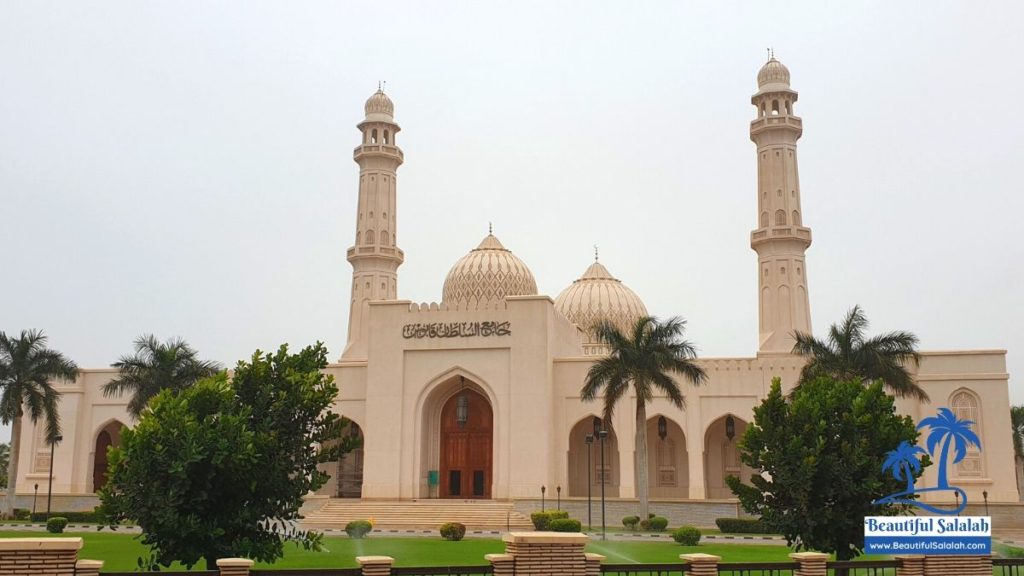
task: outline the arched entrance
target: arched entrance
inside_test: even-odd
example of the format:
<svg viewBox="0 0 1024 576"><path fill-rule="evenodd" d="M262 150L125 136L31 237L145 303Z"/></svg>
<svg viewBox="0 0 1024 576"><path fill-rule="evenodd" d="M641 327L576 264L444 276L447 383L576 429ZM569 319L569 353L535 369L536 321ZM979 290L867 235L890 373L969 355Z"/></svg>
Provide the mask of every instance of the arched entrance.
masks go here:
<svg viewBox="0 0 1024 576"><path fill-rule="evenodd" d="M571 430L569 436L568 465L568 495L574 497L586 497L588 493L587 483L589 478L591 495L596 498L600 493L602 481L605 484L605 497L619 497L619 453L614 430L610 430L604 441L604 466L601 465L601 442L595 435L595 431L600 428L601 418L594 416L588 416L576 423ZM589 435L591 442L586 442Z"/></svg>
<svg viewBox="0 0 1024 576"><path fill-rule="evenodd" d="M106 484L108 476L107 472L109 463L107 452L110 447L120 445L120 440L121 430L124 425L120 422L115 420L108 423L100 430L96 437L94 448L92 485L92 491L96 492Z"/></svg>
<svg viewBox="0 0 1024 576"><path fill-rule="evenodd" d="M724 481L727 476L735 476L748 483L753 470L741 462L737 442L746 433L747 421L730 414L720 417L710 424L705 434L705 482L707 497L711 499L736 498Z"/></svg>
<svg viewBox="0 0 1024 576"><path fill-rule="evenodd" d="M648 478L649 494L651 498L689 498L689 481L688 458L684 433L679 425L672 419L660 415L648 420L647 425Z"/></svg>
<svg viewBox="0 0 1024 576"><path fill-rule="evenodd" d="M363 478L363 433L360 426L351 420L343 433L358 445L347 453L340 456L337 465L337 489L336 496L342 498L361 498L361 494Z"/></svg>
<svg viewBox="0 0 1024 576"><path fill-rule="evenodd" d="M476 499L487 499L491 498L493 439L493 413L488 399L470 388L462 388L446 401L441 412L439 496L443 498Z"/></svg>

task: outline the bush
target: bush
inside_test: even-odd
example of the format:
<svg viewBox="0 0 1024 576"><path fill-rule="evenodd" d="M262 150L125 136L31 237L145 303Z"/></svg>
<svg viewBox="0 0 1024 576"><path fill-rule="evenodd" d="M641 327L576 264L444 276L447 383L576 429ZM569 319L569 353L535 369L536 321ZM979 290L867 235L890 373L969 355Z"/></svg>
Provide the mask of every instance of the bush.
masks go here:
<svg viewBox="0 0 1024 576"><path fill-rule="evenodd" d="M623 525L628 529L632 531L636 530L641 519L637 516L627 516L622 519Z"/></svg>
<svg viewBox="0 0 1024 576"><path fill-rule="evenodd" d="M549 521L548 530L554 532L581 532L581 522L578 520L566 518L556 518Z"/></svg>
<svg viewBox="0 0 1024 576"><path fill-rule="evenodd" d="M774 532L765 522L760 519L748 518L717 518L715 522L720 531L724 533L755 534L770 534Z"/></svg>
<svg viewBox="0 0 1024 576"><path fill-rule="evenodd" d="M440 528L440 534L445 540L454 541L459 541L463 539L466 531L466 527L464 524L456 522L444 523Z"/></svg>
<svg viewBox="0 0 1024 576"><path fill-rule="evenodd" d="M531 520L536 530L541 531L545 531L549 530L549 522L555 519L564 519L568 518L568 511L547 511L545 512L537 512L531 513Z"/></svg>
<svg viewBox="0 0 1024 576"><path fill-rule="evenodd" d="M359 539L363 538L372 531L372 524L366 520L355 520L348 523L344 529L350 538Z"/></svg>
<svg viewBox="0 0 1024 576"><path fill-rule="evenodd" d="M700 530L692 526L682 526L673 531L672 536L673 540L678 543L685 546L696 546L701 538L701 534Z"/></svg>
<svg viewBox="0 0 1024 576"><path fill-rule="evenodd" d="M71 523L104 523L104 518L102 513L97 509L92 511L62 512L54 512L50 515L57 514L65 518ZM47 516L45 512L38 512L34 514L25 513L25 519L29 519L34 522L38 522L42 523L47 521Z"/></svg>
<svg viewBox="0 0 1024 576"><path fill-rule="evenodd" d="M650 530L658 532L665 530L668 525L668 521L666 518L657 516L649 519L649 524Z"/></svg>
<svg viewBox="0 0 1024 576"><path fill-rule="evenodd" d="M56 516L49 519L46 524L46 528L49 533L59 534L63 532L68 523L68 519L64 517Z"/></svg>
<svg viewBox="0 0 1024 576"><path fill-rule="evenodd" d="M651 528L650 523L650 519L645 519L640 521L639 525L640 525L641 530L645 531L649 531Z"/></svg>
<svg viewBox="0 0 1024 576"><path fill-rule="evenodd" d="M16 520L30 520L30 511L27 509L21 509L15 508L13 512L13 518Z"/></svg>

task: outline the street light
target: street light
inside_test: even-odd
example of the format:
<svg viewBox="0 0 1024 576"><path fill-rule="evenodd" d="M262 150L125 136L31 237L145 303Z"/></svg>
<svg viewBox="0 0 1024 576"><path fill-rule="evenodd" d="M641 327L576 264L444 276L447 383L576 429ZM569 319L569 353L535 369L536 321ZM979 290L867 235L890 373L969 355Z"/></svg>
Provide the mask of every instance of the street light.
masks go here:
<svg viewBox="0 0 1024 576"><path fill-rule="evenodd" d="M987 501L988 495L987 489L982 492L985 506L985 512L986 516L989 516L988 499Z"/></svg>
<svg viewBox="0 0 1024 576"><path fill-rule="evenodd" d="M34 487L33 504L32 509L32 513L30 517L30 522L36 513L36 504L38 492L39 484L35 482Z"/></svg>
<svg viewBox="0 0 1024 576"><path fill-rule="evenodd" d="M561 487L559 484L556 488L557 504L557 510L560 511L560 497Z"/></svg>
<svg viewBox="0 0 1024 576"><path fill-rule="evenodd" d="M592 497L592 483L591 476L592 468L591 459L592 445L594 441L594 434L585 434L585 442L587 446L587 489L588 511L588 532L592 530L592 505L591 501Z"/></svg>
<svg viewBox="0 0 1024 576"><path fill-rule="evenodd" d="M603 428L597 432L600 441L601 463L601 474L600 478L601 482L601 508L602 530L602 540L606 540L606 523L605 490L605 486L607 478L607 472L605 468L604 448L606 439L609 431Z"/></svg>
<svg viewBox="0 0 1024 576"><path fill-rule="evenodd" d="M541 487L542 499L542 514L545 510L545 498L546 486L542 485Z"/></svg>
<svg viewBox="0 0 1024 576"><path fill-rule="evenodd" d="M50 443L51 447L51 455L49 470L48 486L47 505L47 512L46 517L48 521L50 517L52 494L53 468L54 454L55 443L62 441L62 436L59 435L54 437Z"/></svg>

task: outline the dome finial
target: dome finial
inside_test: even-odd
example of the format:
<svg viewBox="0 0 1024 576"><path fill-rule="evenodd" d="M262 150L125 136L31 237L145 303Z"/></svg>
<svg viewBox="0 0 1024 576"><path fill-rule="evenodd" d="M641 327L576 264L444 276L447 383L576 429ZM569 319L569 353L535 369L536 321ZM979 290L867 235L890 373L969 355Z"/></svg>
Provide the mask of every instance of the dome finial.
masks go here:
<svg viewBox="0 0 1024 576"><path fill-rule="evenodd" d="M493 235L493 226L492 222L489 221L488 224L488 231L489 235Z"/></svg>
<svg viewBox="0 0 1024 576"><path fill-rule="evenodd" d="M598 245L594 243L594 258L595 262L598 262L599 258Z"/></svg>

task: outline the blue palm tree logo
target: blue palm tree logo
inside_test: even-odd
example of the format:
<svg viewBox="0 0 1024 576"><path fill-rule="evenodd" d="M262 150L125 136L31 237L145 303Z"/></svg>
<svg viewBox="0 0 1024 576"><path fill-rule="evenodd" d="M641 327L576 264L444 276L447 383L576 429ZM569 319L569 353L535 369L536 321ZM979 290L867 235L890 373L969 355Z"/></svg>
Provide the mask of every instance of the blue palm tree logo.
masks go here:
<svg viewBox="0 0 1024 576"><path fill-rule="evenodd" d="M926 451L905 441L887 455L882 467L883 471L891 470L894 478L907 481L907 490L886 496L876 501L875 504L909 504L937 514L951 515L960 513L967 506L967 495L961 488L949 485L948 476L949 459L951 448L953 453L952 465L961 462L967 455L969 447L973 445L981 450L981 439L970 429L974 422L969 420L960 420L949 408L939 408L937 415L923 419L918 425L918 431L926 427L930 429L926 441L927 453L935 457L937 448L941 447L938 452L939 465L937 487L915 489L914 474L921 471L921 463L918 456ZM916 500L917 496L929 492L952 492L958 503L958 507L953 510L942 509Z"/></svg>

